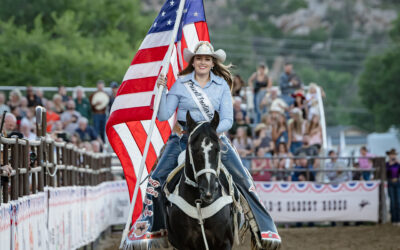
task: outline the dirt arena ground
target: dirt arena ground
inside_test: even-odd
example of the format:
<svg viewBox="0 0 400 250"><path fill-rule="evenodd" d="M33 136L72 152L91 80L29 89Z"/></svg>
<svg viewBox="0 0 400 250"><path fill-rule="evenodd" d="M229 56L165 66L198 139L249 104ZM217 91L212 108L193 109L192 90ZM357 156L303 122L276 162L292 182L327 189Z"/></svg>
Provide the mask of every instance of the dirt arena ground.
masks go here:
<svg viewBox="0 0 400 250"><path fill-rule="evenodd" d="M281 228L279 231L283 241L283 245L282 250L332 250L344 250L348 249L353 250L400 250L400 226L394 226L390 224L386 224L384 225L358 226L351 226L323 227ZM120 241L121 233L114 233L101 241L98 250L111 250L118 249L118 245ZM248 234L244 245L234 247L234 250L246 250L250 249L250 238Z"/></svg>

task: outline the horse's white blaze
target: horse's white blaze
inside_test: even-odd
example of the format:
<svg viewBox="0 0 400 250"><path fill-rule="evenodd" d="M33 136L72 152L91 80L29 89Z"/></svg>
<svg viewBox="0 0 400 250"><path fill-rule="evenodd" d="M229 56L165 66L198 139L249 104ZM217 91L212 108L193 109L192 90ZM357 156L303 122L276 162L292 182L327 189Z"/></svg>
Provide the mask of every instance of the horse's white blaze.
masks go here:
<svg viewBox="0 0 400 250"><path fill-rule="evenodd" d="M205 169L211 169L211 165L210 161L209 152L211 151L212 147L212 143L206 144L205 140L207 139L205 138L204 138L201 145L203 149L203 152L205 160ZM205 174L209 183L207 184L210 185L210 176L211 174L209 172Z"/></svg>

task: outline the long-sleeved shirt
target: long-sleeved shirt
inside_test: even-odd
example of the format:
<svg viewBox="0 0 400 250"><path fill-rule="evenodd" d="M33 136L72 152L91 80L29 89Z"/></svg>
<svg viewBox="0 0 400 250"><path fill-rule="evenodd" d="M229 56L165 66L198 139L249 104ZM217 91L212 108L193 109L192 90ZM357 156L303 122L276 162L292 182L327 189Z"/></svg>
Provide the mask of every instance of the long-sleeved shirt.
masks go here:
<svg viewBox="0 0 400 250"><path fill-rule="evenodd" d="M391 164L388 162L386 163L387 177L389 179L399 178L400 176L400 163L399 163L396 161L395 163Z"/></svg>
<svg viewBox="0 0 400 250"><path fill-rule="evenodd" d="M296 90L301 88L302 87L302 83L295 73L292 72L289 76L287 73L283 72L280 77L279 82L281 93L283 95L289 95L293 94ZM298 85L292 86L290 82L290 81L295 78L298 80Z"/></svg>
<svg viewBox="0 0 400 250"><path fill-rule="evenodd" d="M194 71L192 73L184 76L178 79L171 88L167 95L166 89L164 89L161 100L159 111L157 116L160 121L168 120L174 113L177 108L177 120L182 121L186 121L186 114L189 110L192 118L197 122L206 120L199 109L188 90L184 85L190 80L196 85L201 88L199 84L195 79ZM210 80L203 89L202 89L210 100L215 110L219 113L220 121L217 129L217 133L225 132L232 127L233 119L233 108L232 99L229 86L224 79L210 72Z"/></svg>

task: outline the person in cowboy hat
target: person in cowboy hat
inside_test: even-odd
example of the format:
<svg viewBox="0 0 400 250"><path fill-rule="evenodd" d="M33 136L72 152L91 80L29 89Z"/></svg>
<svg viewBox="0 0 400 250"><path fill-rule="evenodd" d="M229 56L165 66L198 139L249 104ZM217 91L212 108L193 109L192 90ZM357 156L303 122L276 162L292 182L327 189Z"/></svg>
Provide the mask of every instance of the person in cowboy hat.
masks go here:
<svg viewBox="0 0 400 250"><path fill-rule="evenodd" d="M179 77L166 94L166 87L162 94L159 112L157 116L160 121L167 121L177 110L177 121L186 131L186 116L188 109L192 118L197 122L211 120L206 110L212 110L212 117L215 109L219 114L220 121L216 130L219 135L222 147L221 154L222 162L231 174L236 184L248 202L251 212L259 231L255 236L266 246L272 245L275 250L281 243L276 227L271 217L259 200L254 188L253 181L243 165L231 143L224 133L230 129L233 123L233 108L231 92L232 79L229 67L223 64L226 58L225 52L220 49L216 51L208 41L200 41L192 51L185 49L183 54L186 62L188 62L187 67L180 72ZM156 193L161 193L161 188L170 172L176 167L179 154L186 148L188 137L186 132L180 137L175 134L171 134L163 153L149 179L149 187ZM160 195L146 194L143 210L153 216L141 216L136 223L149 225L146 232L150 233L165 230L166 226L162 217L164 213L164 205ZM164 76L160 76L157 85L167 86L167 80ZM201 102L195 99L194 91L205 99L210 100ZM142 237L137 237L138 241ZM264 234L260 232L269 232Z"/></svg>
<svg viewBox="0 0 400 250"><path fill-rule="evenodd" d="M392 148L392 149L386 152L389 158L386 164L387 175L388 185L388 191L390 199L391 222L396 225L400 225L400 180L399 182L400 176L400 164L397 159L397 153L396 149Z"/></svg>

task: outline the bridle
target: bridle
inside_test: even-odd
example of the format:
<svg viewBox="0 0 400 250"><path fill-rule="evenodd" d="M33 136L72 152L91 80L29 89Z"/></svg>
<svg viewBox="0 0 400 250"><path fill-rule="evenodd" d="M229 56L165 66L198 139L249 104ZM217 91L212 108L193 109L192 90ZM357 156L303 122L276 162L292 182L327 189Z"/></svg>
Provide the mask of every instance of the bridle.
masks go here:
<svg viewBox="0 0 400 250"><path fill-rule="evenodd" d="M215 175L218 179L219 175L221 166L221 154L219 151L218 156L218 165L217 170L211 169L212 168L207 169L203 169L198 172L197 172L195 168L194 163L191 145L190 144L190 140L191 136L195 133L197 129L201 127L204 123L208 123L207 121L203 121L199 123L198 123L196 127L191 131L188 137L188 139L189 161L192 167L195 180L191 180L187 175L185 170L184 169L185 183L190 185L194 187L198 187L198 177L204 174L209 173Z"/></svg>

